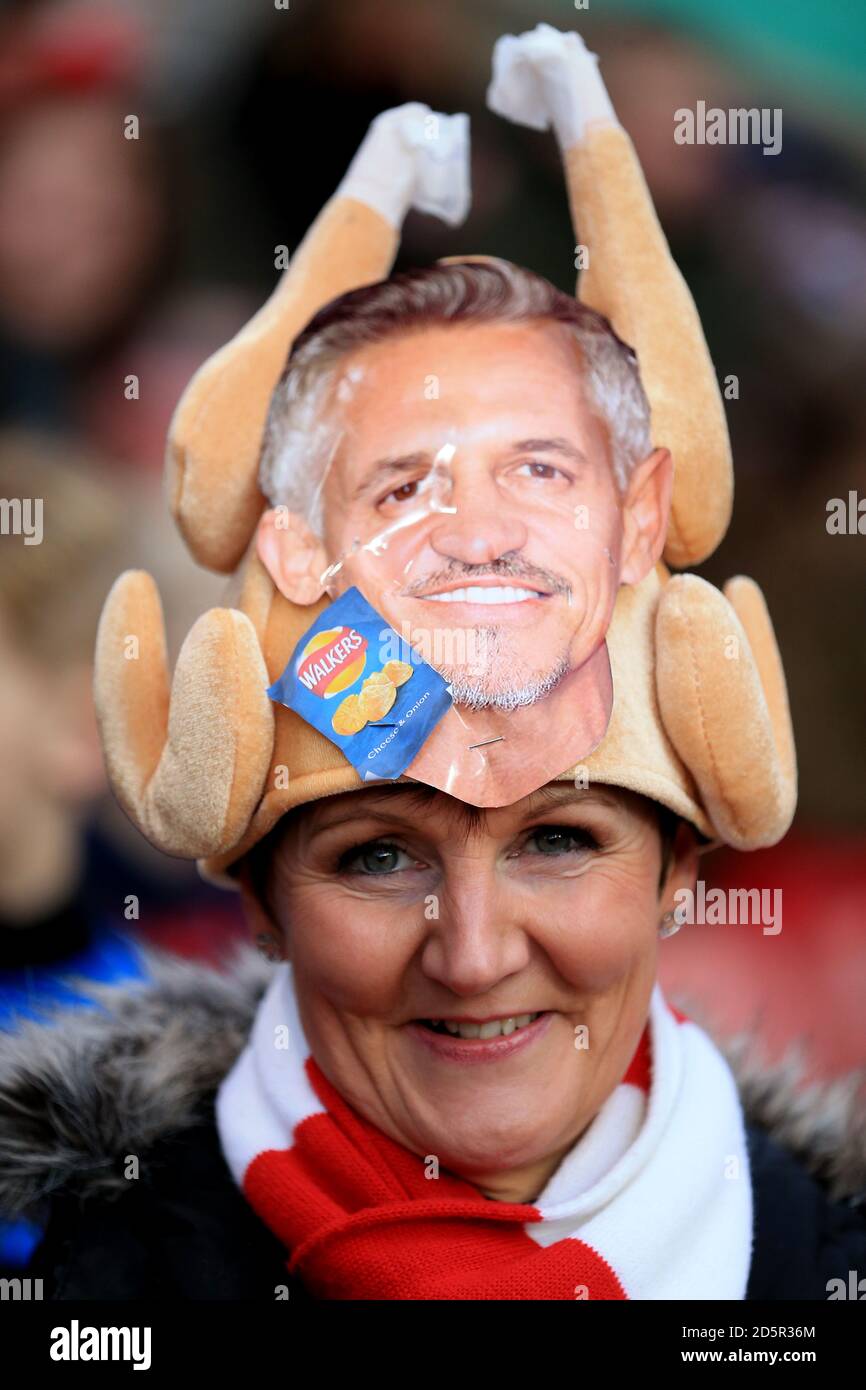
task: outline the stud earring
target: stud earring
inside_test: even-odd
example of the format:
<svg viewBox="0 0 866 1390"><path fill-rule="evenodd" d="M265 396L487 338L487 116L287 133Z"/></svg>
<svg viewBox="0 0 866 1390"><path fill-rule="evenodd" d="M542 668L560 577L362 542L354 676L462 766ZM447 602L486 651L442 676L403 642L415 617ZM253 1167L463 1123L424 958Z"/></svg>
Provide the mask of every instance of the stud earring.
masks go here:
<svg viewBox="0 0 866 1390"><path fill-rule="evenodd" d="M263 933L256 936L256 946L259 953L269 960L274 961L278 960L282 958L282 953L278 944L270 934Z"/></svg>
<svg viewBox="0 0 866 1390"><path fill-rule="evenodd" d="M659 925L659 937L664 938L668 937L678 932L682 924L681 922L677 921L673 911L668 911L663 916Z"/></svg>

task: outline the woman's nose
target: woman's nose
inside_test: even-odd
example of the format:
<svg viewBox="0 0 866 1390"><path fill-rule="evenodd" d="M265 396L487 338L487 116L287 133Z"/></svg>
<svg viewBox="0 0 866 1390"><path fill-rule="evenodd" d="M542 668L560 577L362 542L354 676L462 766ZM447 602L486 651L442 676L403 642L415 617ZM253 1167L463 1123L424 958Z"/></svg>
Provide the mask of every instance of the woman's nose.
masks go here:
<svg viewBox="0 0 866 1390"><path fill-rule="evenodd" d="M440 905L441 918L433 923L422 953L422 968L428 976L460 998L479 997L489 992L508 977L524 969L529 962L531 953L529 938L523 927L515 923L505 901L497 894L492 894L483 904L476 900L458 902L445 898Z"/></svg>
<svg viewBox="0 0 866 1390"><path fill-rule="evenodd" d="M525 546L528 534L526 526L513 502L502 495L491 479L485 475L453 481L449 497L449 510L435 526L430 534L431 547L441 556L468 564L488 564L512 551L519 551Z"/></svg>

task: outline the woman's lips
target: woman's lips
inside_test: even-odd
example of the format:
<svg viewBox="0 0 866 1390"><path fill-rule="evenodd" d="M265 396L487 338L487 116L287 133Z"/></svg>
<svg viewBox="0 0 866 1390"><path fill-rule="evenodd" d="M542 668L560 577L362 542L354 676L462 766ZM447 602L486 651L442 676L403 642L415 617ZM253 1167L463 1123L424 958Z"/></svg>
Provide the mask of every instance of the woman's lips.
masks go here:
<svg viewBox="0 0 866 1390"><path fill-rule="evenodd" d="M550 1012L543 1012L532 1022L517 1029L508 1036L501 1035L491 1039L472 1038L466 1039L446 1033L435 1032L420 1022L414 1021L404 1025L407 1034L414 1040L422 1044L441 1060L467 1065L503 1060L528 1047L541 1038L547 1030L554 1015Z"/></svg>

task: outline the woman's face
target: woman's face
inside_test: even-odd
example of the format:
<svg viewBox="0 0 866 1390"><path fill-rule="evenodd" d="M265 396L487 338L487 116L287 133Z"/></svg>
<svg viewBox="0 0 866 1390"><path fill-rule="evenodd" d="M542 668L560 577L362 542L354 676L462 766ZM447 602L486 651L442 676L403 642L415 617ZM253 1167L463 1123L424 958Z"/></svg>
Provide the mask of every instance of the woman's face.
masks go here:
<svg viewBox="0 0 866 1390"><path fill-rule="evenodd" d="M292 964L301 1017L312 1053L325 1075L354 1107L396 1141L475 1182L492 1196L533 1197L624 1075L645 1025L655 975L659 918L672 907L674 890L694 880L694 840L681 826L664 888L660 891L661 845L655 810L640 797L614 788L577 789L569 783L552 783L512 806L479 812L430 789L395 786L330 797L300 811L278 843L271 869L271 905ZM245 888L246 909L261 923L260 911Z"/></svg>

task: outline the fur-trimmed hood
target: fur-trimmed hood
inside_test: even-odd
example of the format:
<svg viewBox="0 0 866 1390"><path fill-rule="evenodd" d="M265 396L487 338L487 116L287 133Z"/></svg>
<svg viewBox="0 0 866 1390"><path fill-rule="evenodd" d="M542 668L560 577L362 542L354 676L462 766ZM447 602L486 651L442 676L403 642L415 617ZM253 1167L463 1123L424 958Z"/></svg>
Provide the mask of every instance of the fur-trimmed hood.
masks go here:
<svg viewBox="0 0 866 1390"><path fill-rule="evenodd" d="M17 1032L0 1035L0 1214L6 1218L31 1214L53 1193L118 1195L129 1188L117 1156L145 1154L156 1142L193 1124L241 1051L273 969L251 947L242 946L222 971L152 951L145 954L148 982L108 986L88 984L84 988L103 1008L60 1010L47 1023L25 1022ZM804 1061L796 1048L783 1062L768 1065L757 1052L754 1034L742 1033L729 1040L718 1038L695 1005L679 997L677 1004L716 1039L735 1075L747 1123L764 1129L817 1177L833 1200L858 1196L866 1191L866 1069L831 1083L803 1085Z"/></svg>

